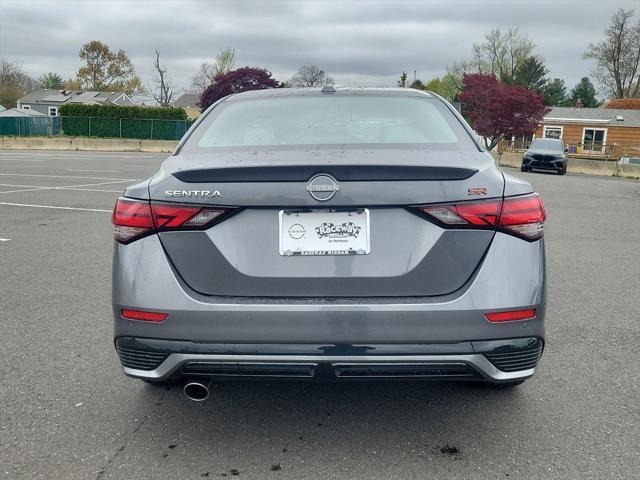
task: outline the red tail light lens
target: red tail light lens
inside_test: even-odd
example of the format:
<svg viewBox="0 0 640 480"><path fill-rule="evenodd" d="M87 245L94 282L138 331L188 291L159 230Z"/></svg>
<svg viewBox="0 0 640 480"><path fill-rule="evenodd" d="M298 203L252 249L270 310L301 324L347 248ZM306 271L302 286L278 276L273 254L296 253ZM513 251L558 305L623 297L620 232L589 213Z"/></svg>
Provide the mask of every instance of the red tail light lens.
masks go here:
<svg viewBox="0 0 640 480"><path fill-rule="evenodd" d="M200 206L151 203L147 201L119 198L116 203L112 218L115 240L125 244L142 237L159 231L176 230L192 230L206 228L225 214L231 212L233 209L219 208L208 208Z"/></svg>
<svg viewBox="0 0 640 480"><path fill-rule="evenodd" d="M121 316L126 319L135 320L147 321L154 322L162 322L168 317L168 313L161 312L143 311L131 309L121 309Z"/></svg>
<svg viewBox="0 0 640 480"><path fill-rule="evenodd" d="M229 210L219 208L213 209L204 208L197 206L179 206L164 204L155 204L151 203L151 208L155 225L159 231L182 228L180 227L199 227L207 225L228 211Z"/></svg>
<svg viewBox="0 0 640 480"><path fill-rule="evenodd" d="M504 201L499 225L501 229L526 239L531 240L537 240L543 236L544 222L546 218L546 213L541 198L536 194L527 196L507 198Z"/></svg>
<svg viewBox="0 0 640 480"><path fill-rule="evenodd" d="M527 320L535 318L536 314L536 309L525 309L523 310L509 311L499 312L485 313L485 317L492 323L501 322L523 320Z"/></svg>
<svg viewBox="0 0 640 480"><path fill-rule="evenodd" d="M121 243L127 243L148 234L152 232L154 228L151 210L149 202L119 198L115 205L112 217L112 221L114 228L114 239Z"/></svg>
<svg viewBox="0 0 640 480"><path fill-rule="evenodd" d="M543 236L543 227L546 214L540 196L535 194L519 197L511 197L504 199L475 202L464 202L452 204L438 204L419 207L422 212L442 226L453 228L496 229L515 235L530 241L537 240Z"/></svg>
<svg viewBox="0 0 640 480"><path fill-rule="evenodd" d="M499 218L502 200L493 200L491 201L475 202L428 206L422 207L422 211L433 217L439 221L447 225L464 225L472 227L487 228L495 228Z"/></svg>

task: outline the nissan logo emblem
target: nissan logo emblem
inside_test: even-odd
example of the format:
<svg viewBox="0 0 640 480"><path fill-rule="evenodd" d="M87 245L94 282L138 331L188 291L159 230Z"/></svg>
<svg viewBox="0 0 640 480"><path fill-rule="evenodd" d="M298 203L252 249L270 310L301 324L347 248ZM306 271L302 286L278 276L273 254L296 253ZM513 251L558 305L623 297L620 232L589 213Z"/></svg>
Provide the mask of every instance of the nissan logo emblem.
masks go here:
<svg viewBox="0 0 640 480"><path fill-rule="evenodd" d="M315 200L322 201L327 201L331 199L340 188L336 181L331 176L324 174L318 174L311 179L307 185L306 189Z"/></svg>

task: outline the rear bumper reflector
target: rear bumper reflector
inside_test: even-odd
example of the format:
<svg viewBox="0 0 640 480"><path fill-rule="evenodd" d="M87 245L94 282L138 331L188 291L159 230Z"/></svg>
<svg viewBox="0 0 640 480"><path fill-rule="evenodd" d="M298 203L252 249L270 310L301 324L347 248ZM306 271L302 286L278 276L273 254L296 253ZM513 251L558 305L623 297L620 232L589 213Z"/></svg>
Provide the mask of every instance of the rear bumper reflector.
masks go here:
<svg viewBox="0 0 640 480"><path fill-rule="evenodd" d="M485 313L485 318L491 322L502 322L534 319L536 315L536 309L524 309L520 310L497 312Z"/></svg>
<svg viewBox="0 0 640 480"><path fill-rule="evenodd" d="M168 314L163 312L159 312L143 311L131 309L121 309L121 315L124 319L154 322L161 322L165 320L168 316Z"/></svg>

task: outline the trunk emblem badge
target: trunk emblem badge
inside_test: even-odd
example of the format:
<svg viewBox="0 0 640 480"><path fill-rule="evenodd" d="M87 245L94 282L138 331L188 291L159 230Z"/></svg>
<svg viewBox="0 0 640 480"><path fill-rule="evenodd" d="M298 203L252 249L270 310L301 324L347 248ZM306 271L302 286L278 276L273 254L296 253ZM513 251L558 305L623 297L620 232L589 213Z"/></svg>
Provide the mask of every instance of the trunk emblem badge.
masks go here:
<svg viewBox="0 0 640 480"><path fill-rule="evenodd" d="M486 195L487 193L487 188L485 187L476 187L474 188L469 188L468 191L468 195L471 196Z"/></svg>
<svg viewBox="0 0 640 480"><path fill-rule="evenodd" d="M322 201L327 201L331 199L340 188L336 181L330 176L326 174L318 174L311 179L305 188L315 200Z"/></svg>

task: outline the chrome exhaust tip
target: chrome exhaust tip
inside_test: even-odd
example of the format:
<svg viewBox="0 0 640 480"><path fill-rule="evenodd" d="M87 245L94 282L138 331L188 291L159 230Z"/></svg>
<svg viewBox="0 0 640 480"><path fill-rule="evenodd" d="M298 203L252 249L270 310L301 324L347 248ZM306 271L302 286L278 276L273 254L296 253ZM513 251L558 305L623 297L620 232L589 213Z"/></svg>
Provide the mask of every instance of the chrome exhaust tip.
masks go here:
<svg viewBox="0 0 640 480"><path fill-rule="evenodd" d="M198 402L202 402L208 399L209 395L209 388L212 380L204 380L194 379L186 382L183 388L183 391L186 397L193 401Z"/></svg>

